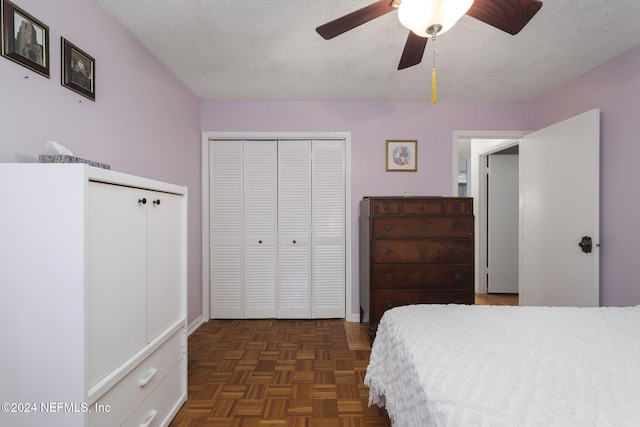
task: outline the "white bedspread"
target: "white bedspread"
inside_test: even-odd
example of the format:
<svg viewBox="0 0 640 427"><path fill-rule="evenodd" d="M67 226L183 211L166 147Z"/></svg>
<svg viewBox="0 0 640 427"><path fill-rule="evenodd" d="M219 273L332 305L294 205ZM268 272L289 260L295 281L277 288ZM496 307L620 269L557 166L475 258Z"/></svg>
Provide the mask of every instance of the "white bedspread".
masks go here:
<svg viewBox="0 0 640 427"><path fill-rule="evenodd" d="M640 306L623 308L566 308L448 305L417 305L395 308L386 312L378 328L364 382L370 387L370 404L385 405L395 427L466 426L640 426Z"/></svg>

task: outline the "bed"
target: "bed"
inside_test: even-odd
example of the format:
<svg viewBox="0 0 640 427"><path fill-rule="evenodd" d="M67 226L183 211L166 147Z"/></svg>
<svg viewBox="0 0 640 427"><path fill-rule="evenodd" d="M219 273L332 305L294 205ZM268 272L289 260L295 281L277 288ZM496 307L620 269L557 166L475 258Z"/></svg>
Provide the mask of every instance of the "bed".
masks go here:
<svg viewBox="0 0 640 427"><path fill-rule="evenodd" d="M369 405L385 406L394 427L462 426L640 426L640 306L619 308L527 307L453 305L416 305L399 307L386 311L378 328L365 378L369 391Z"/></svg>

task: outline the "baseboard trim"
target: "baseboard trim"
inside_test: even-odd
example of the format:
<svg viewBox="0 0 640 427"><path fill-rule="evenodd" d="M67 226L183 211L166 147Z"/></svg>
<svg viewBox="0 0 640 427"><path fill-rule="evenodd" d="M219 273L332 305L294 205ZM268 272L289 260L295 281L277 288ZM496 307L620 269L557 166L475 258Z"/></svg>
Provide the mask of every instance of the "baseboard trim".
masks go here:
<svg viewBox="0 0 640 427"><path fill-rule="evenodd" d="M187 330L188 336L189 336L200 326L204 323L202 315L199 315L194 321L189 324L188 325Z"/></svg>
<svg viewBox="0 0 640 427"><path fill-rule="evenodd" d="M351 313L345 320L349 322L359 323L360 321L360 317L359 313Z"/></svg>

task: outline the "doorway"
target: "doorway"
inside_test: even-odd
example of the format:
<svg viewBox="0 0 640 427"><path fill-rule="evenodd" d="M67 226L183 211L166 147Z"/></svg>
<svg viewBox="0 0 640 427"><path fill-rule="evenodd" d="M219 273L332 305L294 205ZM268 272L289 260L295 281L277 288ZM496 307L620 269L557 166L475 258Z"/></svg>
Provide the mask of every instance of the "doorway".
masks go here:
<svg viewBox="0 0 640 427"><path fill-rule="evenodd" d="M491 294L519 294L518 264L519 260L519 144L517 143L507 148L482 156L481 161L484 166L483 195L480 199L484 202L486 217L486 258L483 266L486 270L483 274L486 281L487 292Z"/></svg>
<svg viewBox="0 0 640 427"><path fill-rule="evenodd" d="M485 294L488 290L480 272L487 244L486 226L486 201L478 190L482 184L482 179L478 179L478 162L482 157L519 142L519 228L518 239L519 305L572 306L599 306L599 174L600 110L594 109L530 133L454 132L453 149L454 195L458 185L458 139L471 139L471 149L479 148L480 153L471 155L469 173L470 181L470 196L474 197L474 212L476 219L476 292ZM580 174L567 173L567 166L576 164L588 173Z"/></svg>
<svg viewBox="0 0 640 427"><path fill-rule="evenodd" d="M494 239L490 239L489 222L490 202L488 174L488 165L492 156L517 155L520 140L528 131L462 131L454 133L454 183L453 194L474 198L474 210L476 235L475 244L475 281L476 293L485 294L490 292L501 293L517 293L518 283L517 257L518 253L517 241L518 231L515 232L516 244L515 252L510 252L510 257L515 256L515 271L513 261L505 262L499 254L491 258L490 254L500 250L504 251L513 250L513 240L507 243L500 239L500 235L494 235ZM488 271L492 267L497 279L502 283L512 283L509 289L499 286L497 290L491 289L491 278ZM508 228L501 230L502 237L513 237L513 231ZM516 204L515 218L516 226L518 213ZM512 174L511 178L497 177L502 180L513 179ZM500 224L501 218L494 221ZM490 261L495 261L493 265L489 265Z"/></svg>

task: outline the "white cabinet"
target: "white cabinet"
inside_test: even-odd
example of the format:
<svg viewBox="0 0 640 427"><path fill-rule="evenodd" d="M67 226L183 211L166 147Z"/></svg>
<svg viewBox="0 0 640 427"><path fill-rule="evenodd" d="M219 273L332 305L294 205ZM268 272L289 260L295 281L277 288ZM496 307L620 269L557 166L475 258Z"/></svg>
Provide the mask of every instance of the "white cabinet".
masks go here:
<svg viewBox="0 0 640 427"><path fill-rule="evenodd" d="M210 306L212 318L310 318L345 317L345 169L345 140L295 140L209 140L209 213Z"/></svg>
<svg viewBox="0 0 640 427"><path fill-rule="evenodd" d="M0 395L2 401L36 404L34 413L0 413L0 423L15 426L118 426L128 423L167 425L186 398L186 188L83 165L0 164L0 191L3 201L0 218L3 239L0 256L0 318L3 325L15 325L0 332L0 340L6 349L0 357L0 375L3 379Z"/></svg>

